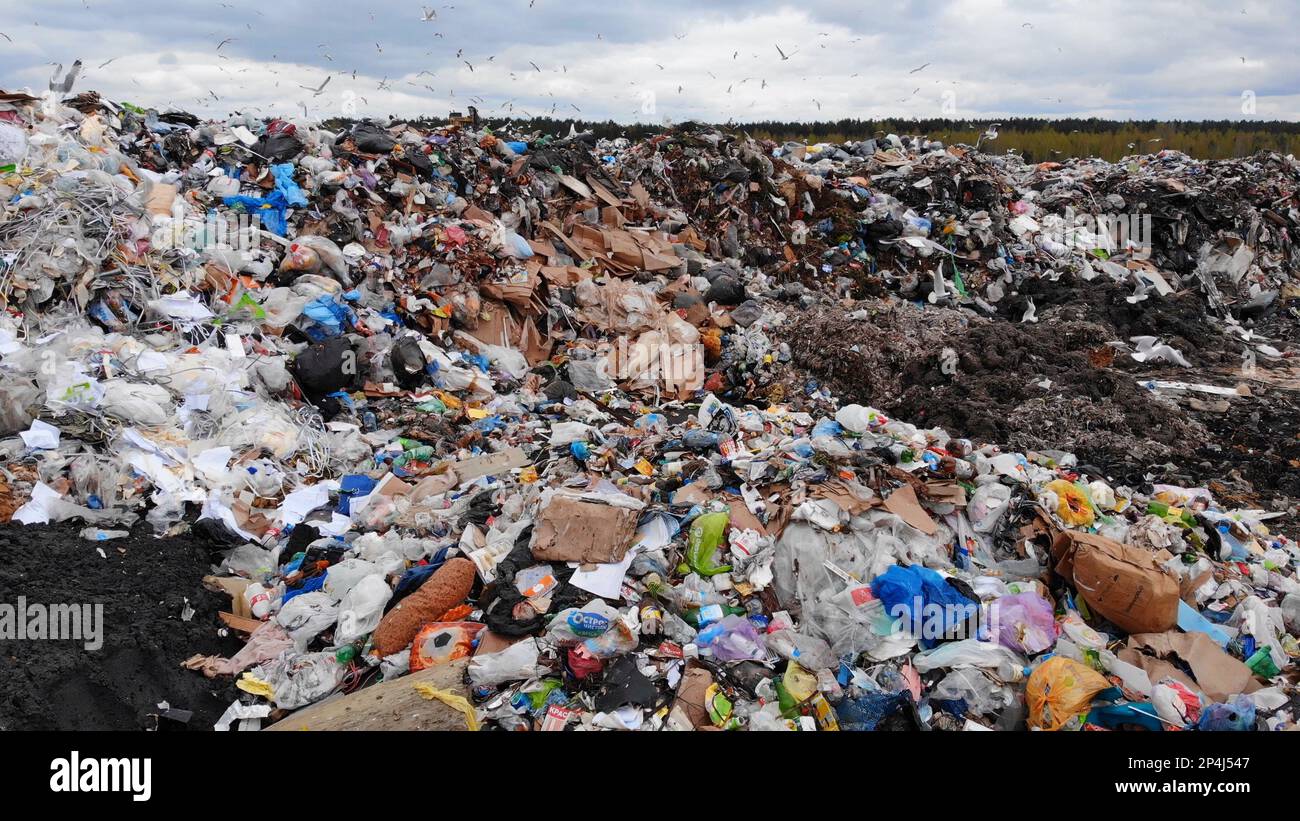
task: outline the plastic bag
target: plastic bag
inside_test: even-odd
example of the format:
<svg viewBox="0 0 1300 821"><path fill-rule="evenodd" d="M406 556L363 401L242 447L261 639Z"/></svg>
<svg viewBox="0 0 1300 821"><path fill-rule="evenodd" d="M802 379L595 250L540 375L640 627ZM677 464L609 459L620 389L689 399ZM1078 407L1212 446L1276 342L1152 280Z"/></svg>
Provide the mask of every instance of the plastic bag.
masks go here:
<svg viewBox="0 0 1300 821"><path fill-rule="evenodd" d="M979 533L989 533L995 529L1008 509L1012 490L1007 486L997 482L980 485L971 498L967 507L967 512L972 528Z"/></svg>
<svg viewBox="0 0 1300 821"><path fill-rule="evenodd" d="M575 645L604 634L611 628L620 615L618 610L598 599L581 608L575 607L560 611L549 624L545 639L549 643L560 647Z"/></svg>
<svg viewBox="0 0 1300 821"><path fill-rule="evenodd" d="M1028 724L1031 729L1060 730L1075 716L1087 712L1092 701L1098 693L1111 687L1110 683L1101 675L1085 665L1067 658L1057 656L1048 660L1031 674L1026 689L1026 702L1028 709Z"/></svg>
<svg viewBox="0 0 1300 821"><path fill-rule="evenodd" d="M903 619L905 628L914 636L927 640L948 638L965 627L970 619L978 614L978 604L963 595L937 572L918 565L907 567L895 565L872 581L872 593L883 601L887 612L896 619Z"/></svg>
<svg viewBox="0 0 1300 821"><path fill-rule="evenodd" d="M505 649L495 653L475 655L468 664L468 674L472 683L477 686L492 686L515 680L525 680L545 673L547 668L538 664L539 652L538 641L534 638L529 638L518 642Z"/></svg>
<svg viewBox="0 0 1300 821"><path fill-rule="evenodd" d="M1199 695L1183 684L1171 678L1165 678L1152 687L1151 700L1159 717L1173 726L1185 726L1198 723L1201 715L1201 700Z"/></svg>
<svg viewBox="0 0 1300 821"><path fill-rule="evenodd" d="M1013 681L1023 677L1025 669L1025 660L1012 650L995 643L967 639L960 641L945 643L934 649L914 656L911 663L922 674L941 668L979 667L992 670L999 679Z"/></svg>
<svg viewBox="0 0 1300 821"><path fill-rule="evenodd" d="M729 512L724 511L704 514L696 518L690 527L686 558L686 563L692 571L703 577L709 577L732 570L731 565L718 565L714 563L714 556L721 542L729 522Z"/></svg>
<svg viewBox="0 0 1300 821"><path fill-rule="evenodd" d="M1210 704L1204 708L1197 723L1197 729L1207 731L1248 731L1254 729L1256 709L1249 696L1237 693L1227 704L1220 703Z"/></svg>
<svg viewBox="0 0 1300 821"><path fill-rule="evenodd" d="M319 590L298 595L286 600L274 618L289 634L300 652L304 651L312 639L336 622L339 610L335 599L328 593Z"/></svg>
<svg viewBox="0 0 1300 821"><path fill-rule="evenodd" d="M1073 484L1063 479L1056 479L1046 484L1044 489L1056 495L1057 499L1057 505L1056 512L1066 524L1077 527L1089 527L1093 522L1096 515L1085 493Z"/></svg>
<svg viewBox="0 0 1300 821"><path fill-rule="evenodd" d="M935 687L930 694L932 700L965 702L967 711L979 715L991 714L1012 703L1015 697L1011 689L1005 685L998 684L989 679L984 673L976 669L961 669L950 672Z"/></svg>
<svg viewBox="0 0 1300 821"><path fill-rule="evenodd" d="M759 660L767 657L763 637L748 619L732 615L726 617L721 621L700 631L697 637L697 643L702 651L707 650L717 661L737 661L749 659Z"/></svg>
<svg viewBox="0 0 1300 821"><path fill-rule="evenodd" d="M995 599L990 609L990 618L997 631L998 640L1002 645L1027 655L1033 655L1051 648L1056 639L1057 629L1052 603L1037 593L1026 592Z"/></svg>
<svg viewBox="0 0 1300 821"><path fill-rule="evenodd" d="M477 622L436 622L424 626L416 635L411 647L409 659L409 669L413 672L468 656L472 652L474 640L485 625Z"/></svg>
<svg viewBox="0 0 1300 821"><path fill-rule="evenodd" d="M338 624L335 633L335 644L340 645L350 644L367 636L377 627L383 615L384 606L391 597L392 591L381 575L375 574L361 579L344 597L340 604Z"/></svg>

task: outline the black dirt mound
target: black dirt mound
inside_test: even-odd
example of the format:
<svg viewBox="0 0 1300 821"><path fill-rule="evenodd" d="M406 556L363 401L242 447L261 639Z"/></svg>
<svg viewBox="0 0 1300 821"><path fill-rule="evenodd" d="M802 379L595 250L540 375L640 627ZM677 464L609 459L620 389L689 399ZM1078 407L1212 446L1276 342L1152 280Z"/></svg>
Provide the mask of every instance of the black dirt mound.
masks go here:
<svg viewBox="0 0 1300 821"><path fill-rule="evenodd" d="M1202 299L1186 292L1129 303L1132 290L1106 281L1084 281L1068 275L1057 281L1033 280L1000 304L998 317L913 303L861 302L853 308L824 303L806 311L791 309L791 321L778 333L791 347L794 372L820 381L842 402L868 404L922 427L942 427L951 434L1019 450L1065 450L1106 471L1110 479L1136 487L1148 481L1217 485L1216 492L1240 505L1287 511L1300 495L1300 379L1246 378L1241 371L1243 343L1206 315ZM1222 403L1193 398L1179 402L1145 389L1138 382L1151 379L1202 382L1229 387L1245 382L1251 393ZM1129 344L1134 336L1154 336L1183 352L1193 367L1187 370L1167 363L1139 363L1114 343ZM1021 321L1032 298L1039 322ZM1284 363L1265 363L1272 374L1285 374ZM1273 326L1286 322L1285 314L1271 319Z"/></svg>
<svg viewBox="0 0 1300 821"><path fill-rule="evenodd" d="M30 604L103 603L102 648L86 651L83 641L0 640L5 673L0 676L0 730L62 730L209 729L238 693L230 679L210 680L180 664L195 653L230 655L243 643L219 637L217 612L228 607L228 599L203 588L200 581L210 566L209 550L193 538L156 539L145 530L113 541L91 542L78 536L84 522L30 527L8 522L0 526L0 604L16 605L21 595ZM160 701L194 714L188 725L155 718ZM188 621L181 619L187 600L194 613Z"/></svg>

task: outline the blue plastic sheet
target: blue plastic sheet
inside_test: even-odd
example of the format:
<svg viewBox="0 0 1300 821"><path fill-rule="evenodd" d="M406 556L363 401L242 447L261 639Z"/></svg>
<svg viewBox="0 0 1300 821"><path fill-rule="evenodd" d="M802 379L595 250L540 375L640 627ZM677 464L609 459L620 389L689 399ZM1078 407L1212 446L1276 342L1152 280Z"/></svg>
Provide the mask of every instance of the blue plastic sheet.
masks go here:
<svg viewBox="0 0 1300 821"><path fill-rule="evenodd" d="M350 309L337 303L329 296L322 296L303 307L303 314L312 320L324 330L324 335L328 337L337 336L343 333L345 326L350 324L354 315Z"/></svg>
<svg viewBox="0 0 1300 821"><path fill-rule="evenodd" d="M223 203L227 206L241 206L249 213L257 216L260 222L270 231L279 236L285 236L287 231L286 211L287 203L284 194L277 190L264 198L253 197L240 195L236 196L222 197Z"/></svg>
<svg viewBox="0 0 1300 821"><path fill-rule="evenodd" d="M294 168L293 163L283 163L270 166L275 183L275 190L283 196L287 205L293 207L304 207L308 205L308 199L293 178Z"/></svg>
<svg viewBox="0 0 1300 821"><path fill-rule="evenodd" d="M322 573L304 580L300 586L295 588L287 589L282 600L282 605L286 603L296 596L321 589L327 577L327 573Z"/></svg>

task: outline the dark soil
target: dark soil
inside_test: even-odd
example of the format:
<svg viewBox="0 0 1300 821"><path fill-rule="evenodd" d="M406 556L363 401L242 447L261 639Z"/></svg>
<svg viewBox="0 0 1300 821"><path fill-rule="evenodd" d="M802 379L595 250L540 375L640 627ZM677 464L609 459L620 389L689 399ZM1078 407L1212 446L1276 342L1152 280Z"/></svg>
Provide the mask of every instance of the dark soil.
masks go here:
<svg viewBox="0 0 1300 821"><path fill-rule="evenodd" d="M209 729L237 694L230 679L210 680L180 664L195 653L231 655L243 642L218 636L218 611L229 608L229 598L205 590L200 582L210 567L210 551L192 537L156 539L145 528L124 539L93 543L78 536L84 522L28 527L13 523L0 524L0 603L16 605L19 595L31 603L104 603L102 648L87 652L81 641L19 640L0 641L4 672L0 677L0 730L58 730ZM173 708L194 712L188 724L154 717L164 700ZM195 612L188 622L181 619L186 599Z"/></svg>
<svg viewBox="0 0 1300 821"><path fill-rule="evenodd" d="M1300 488L1300 379L1247 379L1241 373L1243 343L1207 317L1201 296L1185 292L1132 305L1124 300L1133 290L1103 281L1086 282L1066 276L1057 281L1031 280L1022 293L1006 297L996 318L986 318L969 311L872 301L857 304L874 312L869 320L849 320L844 306L821 305L803 313L795 310L781 336L792 346L794 373L820 380L842 401L872 405L920 427L943 427L950 434L1024 450L1064 450L1105 471L1109 479L1136 487L1151 481L1211 485L1231 505L1295 511ZM1234 387L1244 381L1252 392L1212 409L1156 395L1137 383L1154 378ZM1164 363L1141 363L1107 345L1141 335L1155 336L1182 352L1194 367L1187 369ZM1285 312L1265 326L1274 339L1289 340ZM939 357L946 346L958 355L955 373L945 373ZM1259 363L1273 377L1287 373L1285 362ZM1020 321L1031 297L1037 310L1038 323ZM1295 516L1281 522L1284 533L1296 531Z"/></svg>

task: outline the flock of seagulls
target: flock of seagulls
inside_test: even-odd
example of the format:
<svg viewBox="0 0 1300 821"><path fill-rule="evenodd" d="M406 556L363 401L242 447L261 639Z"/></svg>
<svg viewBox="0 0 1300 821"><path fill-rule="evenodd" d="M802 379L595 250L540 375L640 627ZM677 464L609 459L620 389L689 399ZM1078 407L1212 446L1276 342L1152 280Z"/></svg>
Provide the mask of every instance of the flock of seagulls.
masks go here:
<svg viewBox="0 0 1300 821"><path fill-rule="evenodd" d="M61 64L57 65L53 76L50 81L50 89L66 93L71 90L82 68L81 61L77 60L66 75L62 75L63 69ZM335 73L328 73L318 85L296 84L298 88L311 93L312 98L323 96ZM418 20L422 23L440 23L439 14L437 8L421 5ZM786 63L801 52L798 46L788 50L775 42L773 46L781 63ZM215 51L220 60L230 60L229 54L221 53L223 49L231 44L240 42L240 38L231 36L222 39L216 43ZM476 73L475 64L463 56L464 48L457 48L456 57L472 74ZM994 124L980 137L980 141L997 138L996 127L1001 124ZM432 94L438 93L431 84L419 84L408 80L404 83L413 88L424 88ZM377 87L377 91L391 90L393 82L385 75ZM329 44L321 43L317 47L322 50L320 56L329 63L335 62L334 57L324 50ZM931 66L932 62L928 61L906 72L910 75L919 73ZM526 63L538 74L546 73L538 63L530 59ZM920 93L922 87L918 87L908 96L899 98L898 102L902 103L914 98ZM120 58L113 57L97 65L102 70ZM689 32L674 33L671 36L677 41L682 41L688 36ZM832 36L829 32L817 32L817 39L829 41ZM385 54L384 46L379 42L374 42L376 53L381 55ZM426 75L433 79L436 75L432 72L423 70L416 75L416 79ZM810 98L819 112L823 109L823 102L815 98ZM232 9L238 8L231 3L219 2L221 8ZM1030 22L1025 22L1020 26L1024 30L1032 30L1035 26ZM726 93L731 94L738 84L733 82L726 87ZM221 98L212 90L208 90L208 96L219 102ZM654 65L661 71L667 71L669 67L656 61ZM768 86L767 80L762 77L759 90L765 90ZM594 32L595 40L604 41L603 32ZM738 61L740 50L734 49L731 60ZM0 36L12 44L13 39L5 33L0 31ZM514 100L510 100L502 106L514 110ZM351 79L355 81L358 69L353 68L350 72ZM710 71L706 71L707 76L716 81L718 76ZM754 78L746 77L738 82L742 86ZM855 37L848 42L851 44L860 42L863 37ZM828 42L819 42L818 47L825 50L828 46ZM432 32L435 38L444 38L443 32ZM684 92L684 85L678 84L677 89L678 95ZM448 10L455 9L455 5L443 5L441 9ZM560 69L561 73L567 74L567 65L561 64ZM518 75L514 72L508 72L513 80L519 80ZM538 0L529 0L528 7L533 8ZM496 54L486 58L486 62L490 63L494 61ZM248 9L259 16L264 16L262 12L254 9ZM241 73L249 71L246 66L233 73ZM1247 58L1243 56L1239 58L1243 65L1247 65ZM454 98L455 90L449 88L447 92ZM371 11L368 18L373 21L376 15ZM267 68L272 74L279 74L274 68ZM252 30L251 23L245 22L246 29ZM87 10L90 6L87 0L82 1ZM227 73L231 73L219 64L219 69ZM1054 99L1058 104L1064 102L1060 97ZM582 111L575 105L569 104L576 111ZM550 111L554 113L557 104L553 104ZM1247 14L1247 10L1242 8L1241 15ZM278 59L277 55L272 54L272 60ZM306 103L300 103L306 111ZM553 99L555 94L547 92ZM1158 138L1148 142L1159 142ZM753 58L758 59L759 55L755 54ZM274 86L280 86L278 80ZM425 55L432 55L432 50ZM344 71L336 73L349 74ZM1053 98L1042 98L1049 101ZM481 61L478 68L482 68Z"/></svg>

